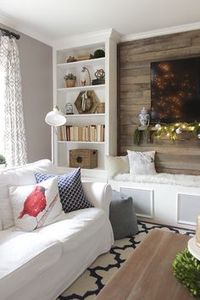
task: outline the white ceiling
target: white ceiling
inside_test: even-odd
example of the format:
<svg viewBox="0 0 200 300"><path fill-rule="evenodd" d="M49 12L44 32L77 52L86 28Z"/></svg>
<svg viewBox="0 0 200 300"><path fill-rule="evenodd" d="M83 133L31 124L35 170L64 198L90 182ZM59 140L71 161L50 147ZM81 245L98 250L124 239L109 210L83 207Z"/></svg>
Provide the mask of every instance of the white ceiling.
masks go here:
<svg viewBox="0 0 200 300"><path fill-rule="evenodd" d="M51 42L64 37L113 28L123 35L134 34L138 35L140 33L158 30L165 28L200 22L200 0L107 0L16 0L0 0L0 21L5 20L16 29L29 34L42 40Z"/></svg>

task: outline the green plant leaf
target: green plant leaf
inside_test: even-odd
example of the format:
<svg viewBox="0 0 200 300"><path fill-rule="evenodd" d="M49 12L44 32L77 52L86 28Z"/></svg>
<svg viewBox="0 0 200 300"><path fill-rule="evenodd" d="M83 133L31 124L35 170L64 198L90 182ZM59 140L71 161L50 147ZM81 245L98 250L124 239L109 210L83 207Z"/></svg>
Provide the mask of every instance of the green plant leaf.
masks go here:
<svg viewBox="0 0 200 300"><path fill-rule="evenodd" d="M198 298L200 298L200 261L195 258L191 254L188 250L189 249L186 249L176 255L176 257L173 262L172 267L173 265L173 273L176 278L189 290L192 295Z"/></svg>

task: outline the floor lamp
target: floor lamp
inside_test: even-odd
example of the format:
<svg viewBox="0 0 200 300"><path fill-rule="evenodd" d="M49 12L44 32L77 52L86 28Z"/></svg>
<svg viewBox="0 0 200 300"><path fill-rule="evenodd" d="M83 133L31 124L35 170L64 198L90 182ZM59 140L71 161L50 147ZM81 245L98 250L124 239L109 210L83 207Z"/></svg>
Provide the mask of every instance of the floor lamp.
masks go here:
<svg viewBox="0 0 200 300"><path fill-rule="evenodd" d="M45 118L45 122L50 126L51 126L51 138L52 136L51 145L51 151L52 159L53 163L55 163L54 154L54 129L56 134L58 134L57 126L58 127L64 125L66 123L66 119L65 115L61 112L57 106L55 106L52 111L48 112Z"/></svg>

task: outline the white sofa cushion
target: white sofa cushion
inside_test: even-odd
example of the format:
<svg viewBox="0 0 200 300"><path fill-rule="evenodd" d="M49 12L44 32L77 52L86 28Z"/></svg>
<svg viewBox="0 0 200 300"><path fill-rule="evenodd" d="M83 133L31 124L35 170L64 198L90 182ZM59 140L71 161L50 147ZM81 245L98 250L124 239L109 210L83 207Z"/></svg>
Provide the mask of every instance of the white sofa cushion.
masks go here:
<svg viewBox="0 0 200 300"><path fill-rule="evenodd" d="M92 235L97 232L100 227L105 223L107 224L107 230L110 229L110 239L112 240L113 238L111 226L109 221L102 210L97 208L87 208L83 210L82 209L65 214L61 220L43 228L39 229L42 234L53 237L63 243L63 251L69 251L73 246L74 250L79 247L84 247L84 242ZM74 263L78 257L73 257Z"/></svg>
<svg viewBox="0 0 200 300"><path fill-rule="evenodd" d="M56 170L55 166L54 166L50 160L44 159L28 165L20 167L5 169L1 171L0 172L0 218L2 222L3 229L6 229L12 226L14 226L14 221L13 217L12 210L9 198L9 186L18 185L26 185L35 184L36 182L34 175L35 172L55 172Z"/></svg>
<svg viewBox="0 0 200 300"><path fill-rule="evenodd" d="M38 228L45 226L54 222L55 218L62 214L62 206L60 200L58 189L58 181L57 177L54 177L35 185L13 186L9 188L11 204L12 205L15 224L19 228L26 231L32 231Z"/></svg>
<svg viewBox="0 0 200 300"><path fill-rule="evenodd" d="M27 276L29 277L31 272L31 277L33 277L33 273L37 274L39 270L44 270L55 263L60 257L62 252L62 249L55 237L52 237L50 233L45 235L37 231L31 232L24 232L17 230L14 227L9 229L1 231L0 234L0 267L0 284L3 283L2 279L6 277L12 276L21 276L21 273L24 278ZM28 263L29 265L29 271L27 274L23 274L23 270L27 270ZM35 265L32 270L32 266Z"/></svg>
<svg viewBox="0 0 200 300"><path fill-rule="evenodd" d="M44 290L43 285L58 283L57 277L61 279L63 275L63 289L71 284L94 260L97 256L109 250L113 242L113 234L111 225L106 215L102 209L94 208L74 211L67 214L63 214L63 219L58 222L38 229L32 232L27 232L17 231L13 228L0 232L0 264L1 268L0 277L0 290L2 299L14 299L14 296L18 295L17 299L24 299L17 293L21 289L23 294L30 294L30 288L26 291L28 286L36 282L39 290ZM45 299L55 299L47 294ZM43 278L45 272L51 275ZM40 278L43 280L42 284ZM53 288L56 290L57 286Z"/></svg>

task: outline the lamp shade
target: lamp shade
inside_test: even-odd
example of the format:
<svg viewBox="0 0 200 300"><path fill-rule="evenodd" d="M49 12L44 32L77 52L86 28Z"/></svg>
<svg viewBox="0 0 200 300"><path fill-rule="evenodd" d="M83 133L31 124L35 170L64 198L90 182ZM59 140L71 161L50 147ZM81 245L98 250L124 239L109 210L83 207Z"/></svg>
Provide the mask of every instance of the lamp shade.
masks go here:
<svg viewBox="0 0 200 300"><path fill-rule="evenodd" d="M48 125L53 126L61 126L65 124L66 122L66 118L64 114L57 108L59 107L54 107L53 111L48 112L45 118L45 121Z"/></svg>

